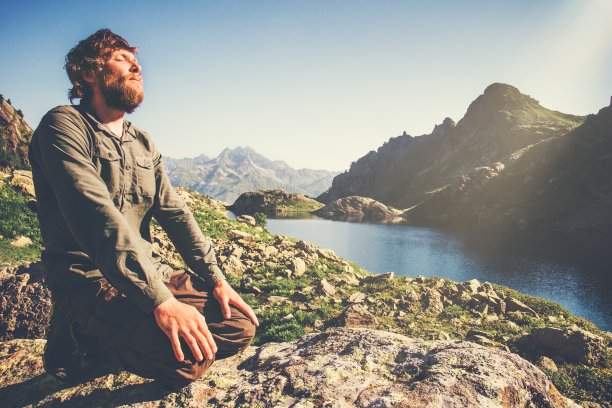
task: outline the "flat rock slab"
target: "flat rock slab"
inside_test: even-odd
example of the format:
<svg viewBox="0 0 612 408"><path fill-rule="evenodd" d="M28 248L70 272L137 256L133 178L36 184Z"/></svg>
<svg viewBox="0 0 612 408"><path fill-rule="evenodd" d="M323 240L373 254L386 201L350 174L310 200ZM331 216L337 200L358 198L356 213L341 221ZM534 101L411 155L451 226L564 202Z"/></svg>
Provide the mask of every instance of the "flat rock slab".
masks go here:
<svg viewBox="0 0 612 408"><path fill-rule="evenodd" d="M42 373L41 356L45 340L16 340L0 343L0 406L57 406L202 407L210 406L231 407L462 407L578 407L573 402L561 396L545 375L536 367L517 355L465 341L426 341L388 332L362 328L331 328L324 332L309 334L291 343L270 343L257 347L250 347L239 355L214 363L202 379L175 393L165 392L155 383L124 372L107 373L78 386L64 387Z"/></svg>

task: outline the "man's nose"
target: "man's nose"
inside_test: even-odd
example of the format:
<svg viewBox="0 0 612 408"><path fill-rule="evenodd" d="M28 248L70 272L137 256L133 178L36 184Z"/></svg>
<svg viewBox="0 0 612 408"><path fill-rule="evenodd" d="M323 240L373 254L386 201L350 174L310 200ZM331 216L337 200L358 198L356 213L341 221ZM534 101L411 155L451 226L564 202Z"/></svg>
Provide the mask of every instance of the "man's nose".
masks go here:
<svg viewBox="0 0 612 408"><path fill-rule="evenodd" d="M140 65L135 61L134 62L133 60L132 65L130 68L130 72L133 73L141 73L142 69Z"/></svg>

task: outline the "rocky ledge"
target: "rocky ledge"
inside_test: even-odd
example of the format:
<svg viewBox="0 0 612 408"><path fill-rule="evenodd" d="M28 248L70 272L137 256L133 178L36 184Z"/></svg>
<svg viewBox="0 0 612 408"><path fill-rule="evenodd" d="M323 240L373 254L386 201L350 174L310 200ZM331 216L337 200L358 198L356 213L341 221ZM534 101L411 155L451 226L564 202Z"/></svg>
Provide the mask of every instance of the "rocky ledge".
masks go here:
<svg viewBox="0 0 612 408"><path fill-rule="evenodd" d="M390 223L399 223L403 222L402 216L402 211L386 205L371 198L358 196L348 196L336 200L313 213L325 218L344 221L359 222Z"/></svg>
<svg viewBox="0 0 612 408"><path fill-rule="evenodd" d="M292 342L270 343L257 347L250 347L239 355L214 363L202 379L177 392L165 392L155 383L121 371L103 373L87 382L74 387L63 387L43 374L41 358L45 340L16 340L0 343L1 375L0 406L81 406L86 402L88 406L167 407L391 407L578 407L571 400L564 398L538 368L514 354L463 341L427 341L387 332L369 329L332 328L322 332L309 334Z"/></svg>

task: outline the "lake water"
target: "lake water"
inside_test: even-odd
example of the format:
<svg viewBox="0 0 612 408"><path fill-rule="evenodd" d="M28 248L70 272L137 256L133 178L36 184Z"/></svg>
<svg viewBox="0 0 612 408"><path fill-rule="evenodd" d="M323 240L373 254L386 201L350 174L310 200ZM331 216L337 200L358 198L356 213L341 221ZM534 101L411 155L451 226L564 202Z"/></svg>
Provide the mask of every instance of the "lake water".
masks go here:
<svg viewBox="0 0 612 408"><path fill-rule="evenodd" d="M592 321L601 329L612 331L612 280L610 276L611 263L608 254L596 254L585 252L574 244L544 240L506 240L493 236L476 235L464 236L428 228L409 226L353 223L312 218L308 219L268 219L267 229L271 232L309 241L321 247L332 249L341 257L355 262L370 272L381 273L392 271L397 275L414 277L418 275L446 277L455 281L464 281L474 278L504 285L524 293L552 300L563 305L575 315L584 317Z"/></svg>

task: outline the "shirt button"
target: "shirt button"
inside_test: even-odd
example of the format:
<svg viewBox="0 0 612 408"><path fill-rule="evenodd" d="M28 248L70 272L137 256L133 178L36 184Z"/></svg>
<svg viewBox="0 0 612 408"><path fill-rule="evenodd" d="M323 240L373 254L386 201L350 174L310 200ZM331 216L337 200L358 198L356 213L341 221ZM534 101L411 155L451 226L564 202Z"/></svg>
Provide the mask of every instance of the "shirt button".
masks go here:
<svg viewBox="0 0 612 408"><path fill-rule="evenodd" d="M128 164L126 167L127 170L130 170L131 169L131 165Z"/></svg>

